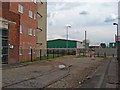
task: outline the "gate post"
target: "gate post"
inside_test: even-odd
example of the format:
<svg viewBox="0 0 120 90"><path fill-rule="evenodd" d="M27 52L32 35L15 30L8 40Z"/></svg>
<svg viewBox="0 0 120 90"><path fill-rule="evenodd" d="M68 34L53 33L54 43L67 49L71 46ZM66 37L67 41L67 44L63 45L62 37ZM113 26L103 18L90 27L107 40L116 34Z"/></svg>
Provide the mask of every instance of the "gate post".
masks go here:
<svg viewBox="0 0 120 90"><path fill-rule="evenodd" d="M40 48L40 61L42 59L41 52L42 52Z"/></svg>
<svg viewBox="0 0 120 90"><path fill-rule="evenodd" d="M32 54L33 50L31 48L31 62L33 62L32 58L33 59L32 57L33 55L32 56L33 52Z"/></svg>

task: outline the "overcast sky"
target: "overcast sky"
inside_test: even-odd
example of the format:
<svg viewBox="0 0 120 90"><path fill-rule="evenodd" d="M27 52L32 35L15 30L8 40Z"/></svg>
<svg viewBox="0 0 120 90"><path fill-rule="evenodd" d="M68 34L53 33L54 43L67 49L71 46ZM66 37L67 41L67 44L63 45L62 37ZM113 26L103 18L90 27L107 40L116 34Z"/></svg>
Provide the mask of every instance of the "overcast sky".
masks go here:
<svg viewBox="0 0 120 90"><path fill-rule="evenodd" d="M106 0L108 1L102 0L85 0L82 2L83 0L47 0L48 2L48 13L47 17L48 25L47 31L48 29L47 35L47 39L49 40L54 39L58 39L58 38L62 39L66 39L66 29L65 25L70 24L72 28L69 29L69 39L82 41L84 39L84 35L85 29L87 32L87 39L89 39L92 45L93 44L98 44L101 42L106 42L106 43L114 41L114 37L116 33L116 26L112 26L113 22L117 22L118 12L118 0ZM93 2L90 2L91 1Z"/></svg>

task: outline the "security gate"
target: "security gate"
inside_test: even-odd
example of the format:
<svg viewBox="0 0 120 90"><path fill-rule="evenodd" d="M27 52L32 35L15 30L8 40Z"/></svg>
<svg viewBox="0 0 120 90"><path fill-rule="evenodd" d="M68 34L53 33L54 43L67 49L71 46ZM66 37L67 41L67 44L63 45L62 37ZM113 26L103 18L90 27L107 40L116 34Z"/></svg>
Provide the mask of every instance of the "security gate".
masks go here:
<svg viewBox="0 0 120 90"><path fill-rule="evenodd" d="M8 34L8 29L4 29L6 28L2 29L2 64L7 64L8 62L8 47L9 49L8 42L8 36L9 32Z"/></svg>

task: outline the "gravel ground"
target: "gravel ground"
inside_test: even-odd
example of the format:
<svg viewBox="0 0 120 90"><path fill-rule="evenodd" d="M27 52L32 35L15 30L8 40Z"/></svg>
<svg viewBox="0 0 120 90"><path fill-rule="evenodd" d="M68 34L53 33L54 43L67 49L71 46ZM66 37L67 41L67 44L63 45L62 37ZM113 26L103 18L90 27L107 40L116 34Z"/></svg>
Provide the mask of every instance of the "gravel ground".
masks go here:
<svg viewBox="0 0 120 90"><path fill-rule="evenodd" d="M8 69L3 69L2 74L2 81L3 87L7 86L12 87L24 87L31 88L29 87L39 88L43 87L52 88L69 88L76 87L81 84L82 80L85 78L97 69L104 61L102 58L95 58L95 60L91 60L91 58L78 58L75 56L67 56L63 57L57 58L56 59L48 61L37 62L26 66L14 68ZM58 67L59 64L63 64L65 65L69 68L67 69L60 70ZM72 67L69 67L67 66L71 66ZM31 84L32 82L32 86Z"/></svg>
<svg viewBox="0 0 120 90"><path fill-rule="evenodd" d="M61 62L65 63L67 65L72 65L72 67L70 67L70 71L68 76L60 80L55 83L48 86L47 88L74 88L80 86L80 85L83 81L85 79L91 74L104 62L102 58L97 58L94 60L89 59L91 58L74 58L71 60L61 60Z"/></svg>

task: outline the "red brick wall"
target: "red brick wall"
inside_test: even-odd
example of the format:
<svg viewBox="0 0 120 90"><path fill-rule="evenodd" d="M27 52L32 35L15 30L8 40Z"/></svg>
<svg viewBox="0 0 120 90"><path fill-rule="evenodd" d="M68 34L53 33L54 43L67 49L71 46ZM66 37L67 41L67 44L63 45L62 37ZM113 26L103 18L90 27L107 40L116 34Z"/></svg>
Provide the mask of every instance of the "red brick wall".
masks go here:
<svg viewBox="0 0 120 90"><path fill-rule="evenodd" d="M34 17L34 16L33 17L33 18L30 18L29 15L29 9L32 10L33 14L33 15L35 14L33 13L37 13L37 4L30 2L10 2L8 3L3 3L2 7L3 9L3 17L11 21L17 22L16 23L16 25L9 25L9 29L10 33L9 32L10 38L10 40L9 41L11 45L14 45L14 48L9 50L9 61L10 63L14 63L18 61L21 62L27 60L31 59L30 58L30 55L28 54L28 50L31 45L34 50L36 47L36 38L33 34L32 36L28 35L28 28L32 28L32 33L34 33L34 29L36 29L37 25L36 20L38 19L34 20ZM18 12L18 4L21 4L23 7L23 12L22 14ZM19 55L19 49L20 45L23 49L23 55ZM24 33L20 34L20 25L24 26L23 27L23 32ZM35 54L37 53L33 53L34 59L36 55Z"/></svg>
<svg viewBox="0 0 120 90"><path fill-rule="evenodd" d="M0 0L0 17L2 17L2 2Z"/></svg>
<svg viewBox="0 0 120 90"><path fill-rule="evenodd" d="M17 3L13 2L15 3L10 3L10 11L20 14L20 23L23 27L23 32L24 33L20 34L20 45L23 49L23 54L19 56L19 60L22 61L29 60L30 59L30 55L28 53L29 48L31 45L33 49L36 48L36 38L33 34L32 36L28 35L28 29L31 28L32 28L33 31L31 32L34 33L34 29L36 29L37 25L36 24L36 20L34 20L34 13L37 13L37 4L30 2L15 2ZM23 13L22 14L18 12L18 6L20 3L23 7ZM33 13L33 18L30 18L29 15L29 11L30 9Z"/></svg>
<svg viewBox="0 0 120 90"><path fill-rule="evenodd" d="M8 20L11 21L16 22L16 24L9 24L9 41L10 45L13 45L15 47L13 49L9 49L9 58L8 63L13 63L18 62L19 58L19 38L20 36L19 31L20 15L13 12L9 11L9 2L3 2L2 5L2 16L3 18Z"/></svg>

